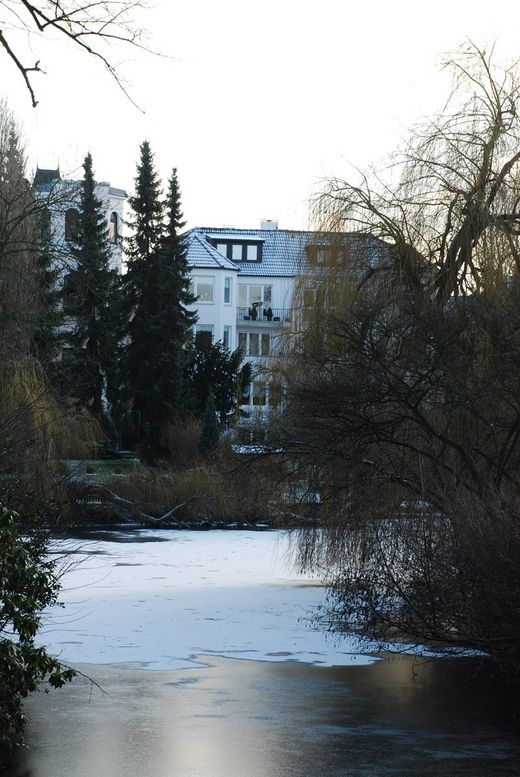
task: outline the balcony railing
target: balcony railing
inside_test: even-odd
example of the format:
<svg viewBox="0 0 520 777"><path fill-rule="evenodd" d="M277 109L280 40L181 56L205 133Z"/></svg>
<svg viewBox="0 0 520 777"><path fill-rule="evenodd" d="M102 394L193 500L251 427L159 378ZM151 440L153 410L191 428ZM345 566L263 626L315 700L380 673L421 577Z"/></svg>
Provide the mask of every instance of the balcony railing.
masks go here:
<svg viewBox="0 0 520 777"><path fill-rule="evenodd" d="M244 321L262 323L288 323L290 319L290 309L265 307L259 305L248 307L241 307L237 308L237 321Z"/></svg>

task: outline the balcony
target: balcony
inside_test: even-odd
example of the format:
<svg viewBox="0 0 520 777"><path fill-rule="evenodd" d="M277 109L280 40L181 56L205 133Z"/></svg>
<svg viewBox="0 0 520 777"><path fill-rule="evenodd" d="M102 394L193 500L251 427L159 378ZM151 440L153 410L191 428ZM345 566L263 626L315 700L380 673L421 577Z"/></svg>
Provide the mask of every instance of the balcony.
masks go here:
<svg viewBox="0 0 520 777"><path fill-rule="evenodd" d="M237 322L244 322L262 324L273 324L278 325L289 322L291 313L290 309L265 307L258 305L254 305L251 307L237 307Z"/></svg>

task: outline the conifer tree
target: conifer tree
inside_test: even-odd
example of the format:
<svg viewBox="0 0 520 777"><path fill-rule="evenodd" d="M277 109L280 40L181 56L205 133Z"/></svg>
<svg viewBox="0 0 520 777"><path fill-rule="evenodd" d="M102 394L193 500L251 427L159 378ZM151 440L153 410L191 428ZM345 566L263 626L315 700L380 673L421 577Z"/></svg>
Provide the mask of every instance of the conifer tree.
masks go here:
<svg viewBox="0 0 520 777"><path fill-rule="evenodd" d="M164 431L168 422L181 417L185 411L184 372L190 329L197 317L185 308L195 300L190 292L185 243L179 232L184 227L176 171L172 174L165 204L161 201L159 180L155 170L149 144L145 141L141 146L136 182L136 195L129 200L134 216L130 224L134 232L127 244L128 271L123 280L125 315L124 347L121 365L122 384L127 411L134 423L136 439L154 456L162 451Z"/></svg>
<svg viewBox="0 0 520 777"><path fill-rule="evenodd" d="M84 175L81 186L79 228L76 241L71 245L71 254L75 264L71 285L73 291L68 300L68 311L72 316L72 330L67 338L74 351L75 361L71 368L74 395L100 420L104 417L103 399L106 394L108 386L114 379L116 360L115 314L113 306L118 273L110 266L111 252L105 215L101 201L96 196L91 156L89 152L83 161Z"/></svg>
<svg viewBox="0 0 520 777"><path fill-rule="evenodd" d="M208 396L204 412L203 420L203 424L197 448L199 452L204 455L218 446L220 436L213 393L210 389Z"/></svg>
<svg viewBox="0 0 520 777"><path fill-rule="evenodd" d="M236 409L237 397L237 387L239 380L242 353L240 349L231 352L224 348L220 342L212 343L210 333L204 332L199 332L196 337L190 361L187 367L187 378L189 382L189 390L192 412L199 417L203 417L210 392L213 396L214 402L222 421L230 413ZM249 375L248 371L245 375L247 383Z"/></svg>
<svg viewBox="0 0 520 777"><path fill-rule="evenodd" d="M175 167L170 178L165 206L165 227L160 252L160 272L163 279L158 293L163 297L161 306L163 310L164 320L163 332L165 349L161 354L168 380L167 390L174 417L178 419L187 413L187 387L185 379L185 368L188 360L192 337L192 329L197 319L197 314L187 308L195 302L196 297L191 293L186 241L181 232L185 224L183 217L180 191Z"/></svg>
<svg viewBox="0 0 520 777"><path fill-rule="evenodd" d="M36 357L45 368L50 378L54 380L58 358L64 339L63 325L64 321L64 314L61 302L62 294L60 287L61 268L52 248L51 213L46 203L42 203L38 208L37 263L36 271L38 282L38 304L36 308L36 326L33 338L32 351Z"/></svg>

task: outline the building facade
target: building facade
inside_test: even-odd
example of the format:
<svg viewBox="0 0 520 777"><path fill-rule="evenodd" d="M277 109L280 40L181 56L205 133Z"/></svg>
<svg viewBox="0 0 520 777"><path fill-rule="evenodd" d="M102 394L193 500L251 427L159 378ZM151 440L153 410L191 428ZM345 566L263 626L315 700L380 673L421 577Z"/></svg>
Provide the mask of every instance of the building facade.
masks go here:
<svg viewBox="0 0 520 777"><path fill-rule="evenodd" d="M199 315L197 328L211 332L214 341L219 341L232 350L240 346L245 361L251 362L254 371L252 386L243 411L263 411L279 403L280 390L271 378L269 366L273 356L279 351L284 335L304 325L306 316L314 306L322 272L330 270L350 279L355 285L375 272L383 269L389 254L389 246L371 235L351 233L330 233L279 229L276 221L263 221L259 229L213 228L194 228L187 233L188 256L193 292L199 298L193 307ZM297 278L299 295L295 308L295 295Z"/></svg>
<svg viewBox="0 0 520 777"><path fill-rule="evenodd" d="M279 394L269 377L269 363L279 347L280 339L288 328L291 320L295 280L305 259L307 247L314 233L278 229L275 221L263 221L260 229L212 228L194 228L187 233L188 256L193 292L198 298L193 308L198 314L197 328L212 332L213 341L219 341L231 350L240 347L245 361L251 362L253 369L253 382L241 408L246 412L262 411L279 402Z"/></svg>
<svg viewBox="0 0 520 777"><path fill-rule="evenodd" d="M81 188L81 181L62 179L59 170L38 168L35 175L34 184L35 192L40 204L45 204L40 213L43 237L52 243L53 251L65 278L70 267L70 257L69 244L76 236L79 223L79 207ZM101 202L106 215L106 221L111 249L111 267L121 274L123 265L122 232L124 204L128 196L124 190L113 187L107 182L96 183L96 195Z"/></svg>

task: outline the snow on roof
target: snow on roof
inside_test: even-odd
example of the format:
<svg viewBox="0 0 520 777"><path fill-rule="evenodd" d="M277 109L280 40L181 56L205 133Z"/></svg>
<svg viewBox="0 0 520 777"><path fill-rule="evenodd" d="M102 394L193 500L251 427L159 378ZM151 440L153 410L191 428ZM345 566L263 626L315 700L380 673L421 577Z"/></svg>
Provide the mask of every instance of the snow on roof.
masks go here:
<svg viewBox="0 0 520 777"><path fill-rule="evenodd" d="M387 253L389 246L375 236L361 233L336 233L272 229L243 229L226 227L220 228L200 228L193 229L188 232L191 242L188 249L188 262L193 267L223 267L238 270L239 276L294 277L315 262L312 258L316 248L320 246L327 247L339 246L347 249L351 258L355 261L372 266L380 263L383 256ZM220 239L224 241L249 241L262 243L261 261L232 262L217 251L214 245Z"/></svg>
<svg viewBox="0 0 520 777"><path fill-rule="evenodd" d="M197 228L191 231L198 235L204 244L214 249L210 241L226 240L262 242L262 258L260 262L236 263L232 266L242 274L249 276L269 276L294 277L301 268L301 260L305 247L314 233L283 230L257 230L233 229L227 228ZM219 254L224 262L226 258ZM188 257L191 265L190 253Z"/></svg>
<svg viewBox="0 0 520 777"><path fill-rule="evenodd" d="M193 268L214 269L223 269L235 271L239 269L237 265L225 257L196 231L192 230L188 235L188 248L187 257L189 266Z"/></svg>
<svg viewBox="0 0 520 777"><path fill-rule="evenodd" d="M228 232L207 232L206 237L217 240L226 241L238 240L256 242L262 242L266 239L264 236L260 237L256 234L244 231L241 231L238 237L236 232Z"/></svg>

